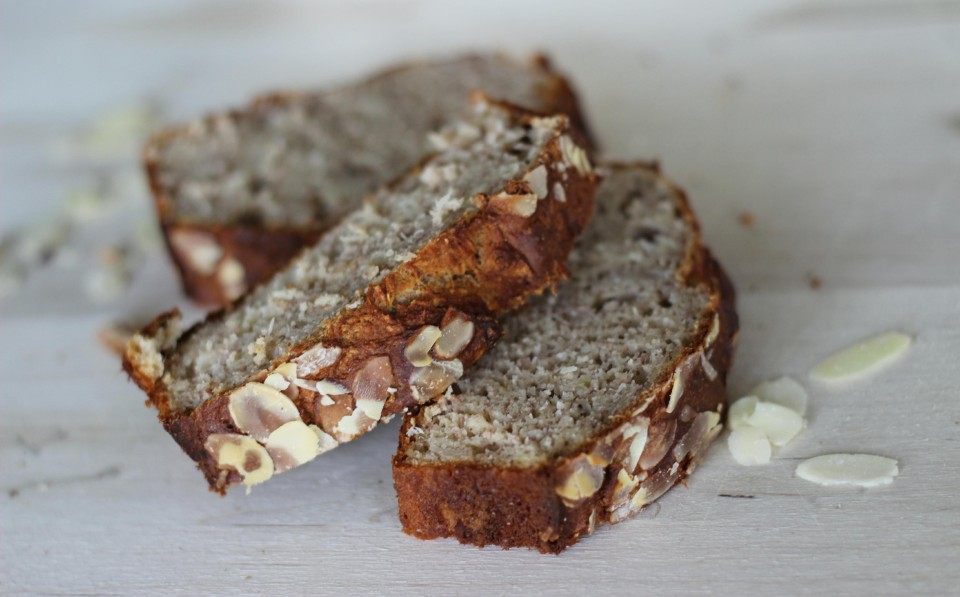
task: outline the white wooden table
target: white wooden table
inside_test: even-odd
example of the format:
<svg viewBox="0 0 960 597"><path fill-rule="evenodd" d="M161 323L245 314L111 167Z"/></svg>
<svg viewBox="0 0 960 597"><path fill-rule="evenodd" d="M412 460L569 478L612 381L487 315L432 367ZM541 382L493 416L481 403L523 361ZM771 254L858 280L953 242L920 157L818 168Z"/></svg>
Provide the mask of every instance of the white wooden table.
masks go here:
<svg viewBox="0 0 960 597"><path fill-rule="evenodd" d="M635 519L601 531L559 557L413 540L399 531L389 467L397 427L389 426L262 487L222 499L212 495L93 336L102 323L120 316L145 315L181 301L170 269L159 252L151 253L127 294L105 305L93 305L82 293L83 267L43 268L0 308L0 592L59 594L351 593L763 594L957 594L960 580L960 3L952 2L550 2L539 6L414 0L344 3L114 2L3 2L0 18L0 231L50 218L69 192L91 184L91 164L60 151L61 142L114 108L150 99L163 105L166 119L179 119L243 99L262 88L324 84L403 57L471 48L546 49L575 77L604 148L617 158L661 157L666 170L689 189L711 244L738 286L742 336L730 392L742 393L760 379L791 373L804 381L813 398L809 428L769 467L738 468L720 441L692 479ZM804 374L820 357L863 336L890 329L905 330L917 338L905 359L866 382L835 391L809 382ZM898 458L902 473L890 487L866 491L815 487L792 476L797 460L828 451L864 451ZM135 189L122 226L95 222L81 227L85 251L128 233L148 212L143 190ZM129 151L96 164L106 172L131 172L136 156Z"/></svg>

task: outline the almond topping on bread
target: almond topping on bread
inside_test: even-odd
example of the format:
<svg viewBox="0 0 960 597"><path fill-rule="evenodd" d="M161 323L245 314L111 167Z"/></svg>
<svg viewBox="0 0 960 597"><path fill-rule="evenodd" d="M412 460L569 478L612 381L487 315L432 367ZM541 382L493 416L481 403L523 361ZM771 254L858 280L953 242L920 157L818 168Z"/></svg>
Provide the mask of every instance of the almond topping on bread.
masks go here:
<svg viewBox="0 0 960 597"><path fill-rule="evenodd" d="M682 192L651 166L613 165L605 169L592 223L570 261L571 279L504 324L503 340L469 373L457 382L456 394L407 417L394 464L394 478L404 530L420 538L453 537L469 544L532 547L548 553L560 551L601 525L624 519L651 503L692 472L720 430L720 415L737 322L730 283L700 241L698 229ZM556 178L577 176L579 159L568 150L570 164ZM537 210L560 202L541 202Z"/></svg>
<svg viewBox="0 0 960 597"><path fill-rule="evenodd" d="M444 393L448 387L460 378L464 372L464 367L459 359L444 361L436 361L425 367L415 369L411 375L410 384L416 400L420 402L436 397Z"/></svg>
<svg viewBox="0 0 960 597"><path fill-rule="evenodd" d="M281 473L310 461L320 454L320 438L315 431L298 419L284 424L272 431L264 443L265 448L272 458L276 473Z"/></svg>
<svg viewBox="0 0 960 597"><path fill-rule="evenodd" d="M236 472L240 475L243 484L249 487L267 481L274 473L274 462L266 449L251 437L237 434L226 434L222 433L209 435L204 444L206 449L214 458L219 467Z"/></svg>
<svg viewBox="0 0 960 597"><path fill-rule="evenodd" d="M534 194L511 194L502 192L491 198L491 202L499 209L510 214L526 218L534 214L537 208L537 196Z"/></svg>
<svg viewBox="0 0 960 597"><path fill-rule="evenodd" d="M285 423L300 420L300 414L292 401L279 391L264 384L255 382L250 382L230 394L228 406L231 417L235 425L242 431L259 441L266 441L271 433Z"/></svg>
<svg viewBox="0 0 960 597"><path fill-rule="evenodd" d="M429 354L435 343L439 340L442 335L440 328L430 325L423 327L419 332L414 335L408 343L404 351L404 356L416 367L424 367L432 363L432 359Z"/></svg>
<svg viewBox="0 0 960 597"><path fill-rule="evenodd" d="M475 327L473 322L458 316L443 326L441 335L433 347L433 351L436 356L442 359L450 359L454 358L469 344L473 337Z"/></svg>
<svg viewBox="0 0 960 597"><path fill-rule="evenodd" d="M441 396L499 338L498 319L559 282L565 275L565 260L590 214L598 176L570 171L560 181L566 190L567 203L541 202L542 217L520 219L502 211L490 198L502 193L528 193L535 204L537 198L521 178L534 168L558 164L557 140L571 130L567 117L557 115L534 127L534 116L494 100L481 98L465 118L478 134L465 139L453 136L447 149L430 156L392 184L377 191L270 279L221 312L211 314L160 355L152 367L131 362L126 367L160 410L166 427L186 449L208 434L222 431L221 412L229 411L237 427L262 442L281 425L293 421L316 422L339 442L351 441L400 412ZM457 174L438 191L420 176L427 167ZM220 492L236 478L213 474L210 462L199 462L211 485ZM438 212L438 197L447 197Z"/></svg>

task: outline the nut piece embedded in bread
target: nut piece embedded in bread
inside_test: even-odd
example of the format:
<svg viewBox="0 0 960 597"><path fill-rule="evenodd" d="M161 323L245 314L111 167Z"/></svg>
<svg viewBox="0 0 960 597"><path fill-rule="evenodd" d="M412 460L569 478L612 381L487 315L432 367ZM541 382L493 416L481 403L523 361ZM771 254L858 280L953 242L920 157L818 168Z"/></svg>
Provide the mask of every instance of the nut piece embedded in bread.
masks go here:
<svg viewBox="0 0 960 597"><path fill-rule="evenodd" d="M270 455L265 448L250 437L238 434L217 433L209 435L204 442L205 448L213 457L219 468L225 472L232 471L238 474L243 484L249 487L263 482L271 478L274 473L274 463Z"/></svg>
<svg viewBox="0 0 960 597"><path fill-rule="evenodd" d="M465 543L531 547L546 552L560 552L600 525L624 520L661 496L693 471L720 430L725 381L737 326L732 286L701 244L697 225L682 193L650 166L612 166L598 192L596 213L578 249L571 255L571 280L560 287L556 296L541 297L533 306L505 321L504 338L470 374L459 380L455 390L432 405L406 417L393 465L403 530L420 538L453 537ZM590 171L589 161L572 146L565 146L566 172Z"/></svg>
<svg viewBox="0 0 960 597"><path fill-rule="evenodd" d="M477 133L449 136L448 147L376 194L271 279L222 312L214 313L176 339L167 336L166 326L176 319L172 314L138 334L127 353L124 367L148 394L165 427L196 462L216 491L251 477L234 464L220 464L215 453L202 449L210 434L243 435L265 446L274 461L273 475L319 455L318 443L303 429L315 426L335 444L351 441L405 409L432 401L446 392L499 338L499 318L566 277L565 260L591 212L598 176L564 166L561 140L572 134L566 117L538 117L509 105L477 95L466 121L453 128ZM535 211L522 219L500 210L494 198L503 193L527 193L537 205ZM539 199L530 191L532 171L535 185L562 186L567 202ZM420 176L425 168L457 171L457 176L440 181Z"/></svg>
<svg viewBox="0 0 960 597"><path fill-rule="evenodd" d="M361 205L364 196L402 175L431 152L480 138L481 129L461 119L468 95L475 89L542 114L565 114L572 122L572 134L582 143L589 138L571 85L540 56L521 61L501 54L481 54L397 65L354 83L328 90L278 93L259 98L247 105L162 131L151 139L144 150L145 169L167 243L189 297L204 303L225 304L266 280L305 247L312 245L321 233ZM437 190L463 174L456 164L429 164L420 171L420 181ZM546 166L542 166L525 177L541 200L545 196ZM564 141L564 159L582 160L586 156ZM439 218L457 199L435 206ZM440 123L457 123L438 132Z"/></svg>

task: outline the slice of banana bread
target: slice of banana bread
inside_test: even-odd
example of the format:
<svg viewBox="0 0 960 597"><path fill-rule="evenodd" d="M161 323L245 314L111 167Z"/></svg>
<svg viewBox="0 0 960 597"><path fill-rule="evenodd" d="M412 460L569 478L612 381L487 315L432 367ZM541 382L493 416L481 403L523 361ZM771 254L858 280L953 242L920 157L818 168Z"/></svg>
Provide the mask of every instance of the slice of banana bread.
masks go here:
<svg viewBox="0 0 960 597"><path fill-rule="evenodd" d="M181 335L176 312L165 314L129 341L123 366L158 409L162 424L197 463L214 490L223 492L229 483L256 484L370 430L381 420L441 395L498 337L497 317L565 277L565 257L590 216L597 180L584 151L571 137L567 116L539 116L477 96L471 116L437 133L445 148L389 187L374 194L270 280L227 309L214 314Z"/></svg>
<svg viewBox="0 0 960 597"><path fill-rule="evenodd" d="M434 404L406 417L393 470L404 531L421 538L454 537L466 543L533 547L545 552L559 552L601 524L619 521L653 501L690 473L720 429L725 379L738 326L732 285L701 243L696 220L681 191L660 175L655 167L617 165L606 172L598 193L594 218L570 261L572 279L554 296L541 297L535 305L505 321L503 339L474 370Z"/></svg>
<svg viewBox="0 0 960 597"><path fill-rule="evenodd" d="M257 99L247 107L215 115L158 133L146 146L144 162L167 245L180 272L186 292L197 301L223 305L267 278L300 250L317 239L321 232L358 207L362 197L406 172L445 140L429 133L462 114L469 92L475 89L538 112L568 114L577 135L585 129L573 91L565 79L553 71L543 56L525 62L494 54L465 56L444 61L415 63L390 69L353 85L327 91L303 93L279 93Z"/></svg>

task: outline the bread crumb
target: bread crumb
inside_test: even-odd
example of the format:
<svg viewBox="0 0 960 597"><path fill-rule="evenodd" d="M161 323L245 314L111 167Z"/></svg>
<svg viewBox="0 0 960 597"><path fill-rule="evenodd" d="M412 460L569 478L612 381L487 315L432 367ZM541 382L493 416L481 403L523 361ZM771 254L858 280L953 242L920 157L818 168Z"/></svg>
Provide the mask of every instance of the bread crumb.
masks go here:
<svg viewBox="0 0 960 597"><path fill-rule="evenodd" d="M462 199L454 198L451 192L449 192L438 199L434 204L430 211L430 215L432 219L433 224L438 227L443 225L443 221L445 216L460 209L462 205Z"/></svg>
<svg viewBox="0 0 960 597"><path fill-rule="evenodd" d="M746 210L742 210L737 217L738 223L743 227L749 229L754 227L755 221L755 216L752 211Z"/></svg>
<svg viewBox="0 0 960 597"><path fill-rule="evenodd" d="M261 365L265 363L267 359L266 350L266 339L261 336L247 346L247 352L252 356L254 361L257 365Z"/></svg>
<svg viewBox="0 0 960 597"><path fill-rule="evenodd" d="M814 273L808 271L807 278L808 284L811 290L819 290L822 286L822 278Z"/></svg>

